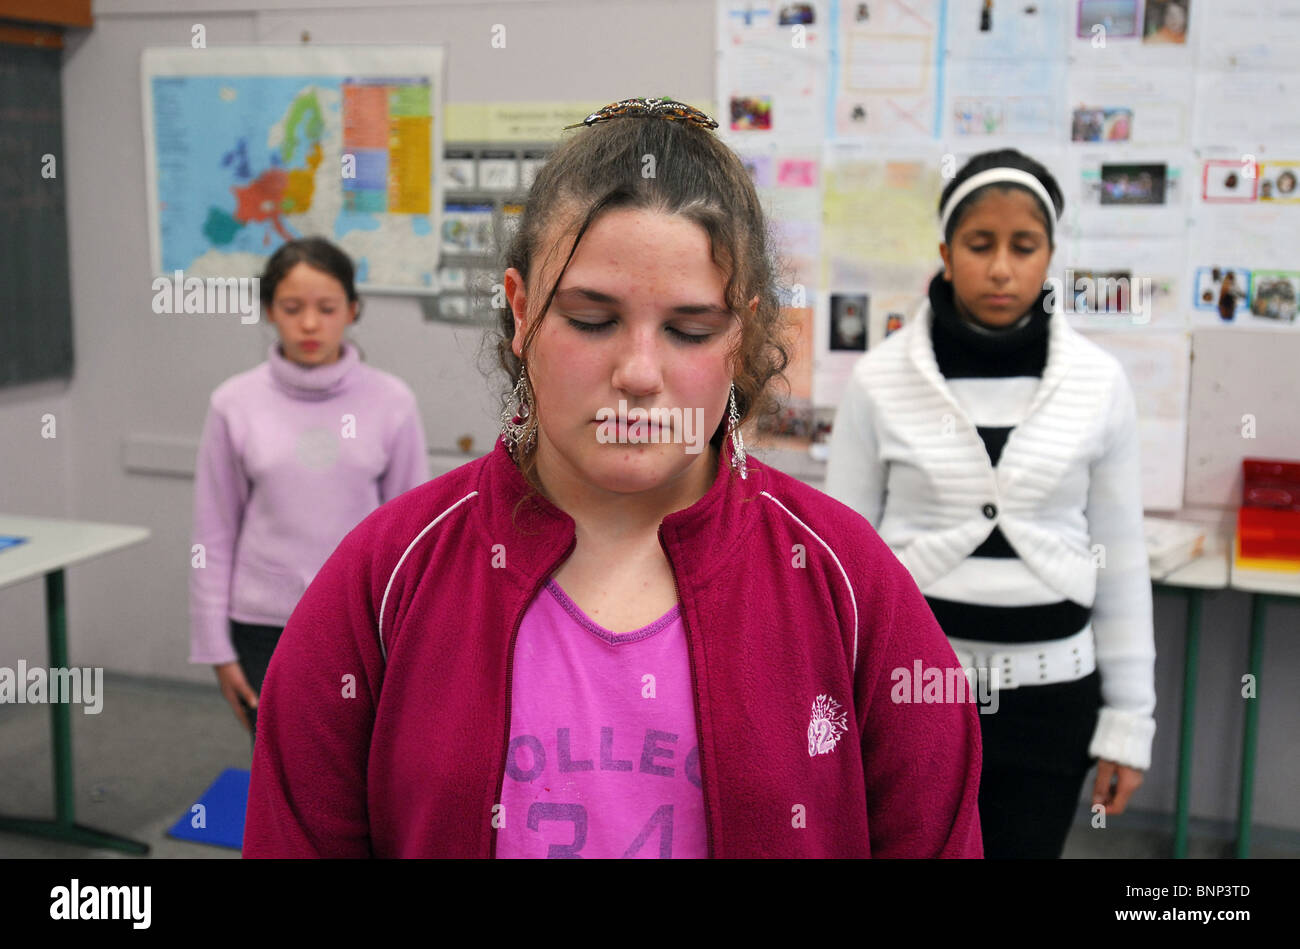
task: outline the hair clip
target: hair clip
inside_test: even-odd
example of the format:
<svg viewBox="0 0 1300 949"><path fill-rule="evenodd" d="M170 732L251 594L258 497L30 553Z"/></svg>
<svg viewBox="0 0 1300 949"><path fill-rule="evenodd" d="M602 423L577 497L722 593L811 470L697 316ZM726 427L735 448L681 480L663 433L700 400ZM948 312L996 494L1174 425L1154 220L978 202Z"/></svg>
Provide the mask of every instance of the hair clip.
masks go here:
<svg viewBox="0 0 1300 949"><path fill-rule="evenodd" d="M630 98L612 103L589 115L582 122L563 127L566 131L583 125L590 126L602 121L630 115L645 115L658 116L671 120L685 121L707 129L714 129L718 127L718 123L700 110L666 96L657 98Z"/></svg>

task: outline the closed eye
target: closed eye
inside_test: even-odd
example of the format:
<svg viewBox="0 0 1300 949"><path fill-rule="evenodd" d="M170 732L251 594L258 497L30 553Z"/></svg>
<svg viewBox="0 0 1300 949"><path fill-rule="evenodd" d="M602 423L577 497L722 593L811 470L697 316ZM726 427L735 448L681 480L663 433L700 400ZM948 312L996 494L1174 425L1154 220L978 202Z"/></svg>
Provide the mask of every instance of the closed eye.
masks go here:
<svg viewBox="0 0 1300 949"><path fill-rule="evenodd" d="M596 323L566 317L568 323L576 329L585 333L602 333L614 326L616 321L612 320ZM665 330L675 339L687 344L701 344L713 337L713 333L697 334L687 333L671 326L666 326Z"/></svg>

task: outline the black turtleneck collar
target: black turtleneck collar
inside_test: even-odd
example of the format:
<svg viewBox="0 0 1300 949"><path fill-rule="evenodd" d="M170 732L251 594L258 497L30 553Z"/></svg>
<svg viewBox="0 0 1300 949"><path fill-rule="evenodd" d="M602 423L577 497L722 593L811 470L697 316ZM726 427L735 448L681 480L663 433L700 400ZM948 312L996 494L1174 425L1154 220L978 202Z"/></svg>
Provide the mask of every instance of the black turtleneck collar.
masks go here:
<svg viewBox="0 0 1300 949"><path fill-rule="evenodd" d="M937 363L943 377L971 377L1041 376L1046 360L1051 313L1045 308L1045 299L1050 290L1045 287L1035 302L1015 324L1004 328L993 328L975 324L956 310L951 282L940 271L930 282L928 294L933 317L931 335Z"/></svg>

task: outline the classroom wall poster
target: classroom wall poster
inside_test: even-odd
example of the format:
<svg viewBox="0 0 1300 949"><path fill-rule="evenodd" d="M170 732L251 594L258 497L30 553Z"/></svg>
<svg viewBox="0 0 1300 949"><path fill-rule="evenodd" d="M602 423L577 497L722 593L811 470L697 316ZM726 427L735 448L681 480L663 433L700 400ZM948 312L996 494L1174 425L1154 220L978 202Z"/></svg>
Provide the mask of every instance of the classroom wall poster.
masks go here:
<svg viewBox="0 0 1300 949"><path fill-rule="evenodd" d="M354 259L361 290L427 294L436 292L442 214L443 50L435 46L258 47L214 47L197 56L188 48L147 48L141 57L152 268L158 276L182 270L187 276L255 276L278 246L294 238L318 234L334 241Z"/></svg>

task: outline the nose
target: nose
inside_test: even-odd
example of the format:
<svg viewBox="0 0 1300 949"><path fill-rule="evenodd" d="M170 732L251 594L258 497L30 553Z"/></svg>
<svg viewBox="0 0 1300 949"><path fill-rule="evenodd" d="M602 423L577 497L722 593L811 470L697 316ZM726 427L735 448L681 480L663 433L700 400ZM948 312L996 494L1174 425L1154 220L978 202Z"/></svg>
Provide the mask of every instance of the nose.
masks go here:
<svg viewBox="0 0 1300 949"><path fill-rule="evenodd" d="M611 382L615 388L633 398L652 395L662 389L662 358L660 350L660 338L656 327L645 326L633 328L626 336L626 345L619 350Z"/></svg>
<svg viewBox="0 0 1300 949"><path fill-rule="evenodd" d="M310 305L303 308L303 316L301 324L301 328L306 332L313 332L319 323L319 315L316 309Z"/></svg>
<svg viewBox="0 0 1300 949"><path fill-rule="evenodd" d="M989 277L996 283L1005 283L1012 277L1011 260L1011 250L1009 246L999 245L995 251L990 262Z"/></svg>

